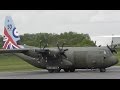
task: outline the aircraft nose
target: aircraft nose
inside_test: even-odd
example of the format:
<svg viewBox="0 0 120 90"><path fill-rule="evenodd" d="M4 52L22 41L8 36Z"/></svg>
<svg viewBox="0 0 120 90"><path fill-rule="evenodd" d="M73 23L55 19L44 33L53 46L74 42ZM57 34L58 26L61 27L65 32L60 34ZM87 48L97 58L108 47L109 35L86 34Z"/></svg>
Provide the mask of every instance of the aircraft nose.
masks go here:
<svg viewBox="0 0 120 90"><path fill-rule="evenodd" d="M112 65L113 65L117 64L119 60L118 59L117 57L113 56L110 58L111 64Z"/></svg>

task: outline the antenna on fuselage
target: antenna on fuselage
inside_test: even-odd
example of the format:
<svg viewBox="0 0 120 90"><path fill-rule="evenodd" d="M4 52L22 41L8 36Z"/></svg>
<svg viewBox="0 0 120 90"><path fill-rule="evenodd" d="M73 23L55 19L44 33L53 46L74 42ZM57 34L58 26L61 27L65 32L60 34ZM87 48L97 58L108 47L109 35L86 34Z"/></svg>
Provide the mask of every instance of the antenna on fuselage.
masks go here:
<svg viewBox="0 0 120 90"><path fill-rule="evenodd" d="M94 41L95 46L97 46L96 43L96 41Z"/></svg>
<svg viewBox="0 0 120 90"><path fill-rule="evenodd" d="M113 46L113 35L115 34L112 34L112 38L111 45L111 49Z"/></svg>
<svg viewBox="0 0 120 90"><path fill-rule="evenodd" d="M101 47L101 45L97 46L100 47Z"/></svg>

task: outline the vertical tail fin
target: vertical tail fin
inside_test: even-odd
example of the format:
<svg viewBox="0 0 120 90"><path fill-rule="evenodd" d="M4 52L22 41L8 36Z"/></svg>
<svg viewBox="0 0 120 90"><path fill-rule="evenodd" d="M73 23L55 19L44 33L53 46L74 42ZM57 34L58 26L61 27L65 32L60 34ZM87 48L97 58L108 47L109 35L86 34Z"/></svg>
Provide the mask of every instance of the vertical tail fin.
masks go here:
<svg viewBox="0 0 120 90"><path fill-rule="evenodd" d="M16 28L13 21L11 16L6 16L5 21L4 32L3 43L4 41L3 48L6 49L19 49L20 47L18 44L19 40L20 42L20 37Z"/></svg>

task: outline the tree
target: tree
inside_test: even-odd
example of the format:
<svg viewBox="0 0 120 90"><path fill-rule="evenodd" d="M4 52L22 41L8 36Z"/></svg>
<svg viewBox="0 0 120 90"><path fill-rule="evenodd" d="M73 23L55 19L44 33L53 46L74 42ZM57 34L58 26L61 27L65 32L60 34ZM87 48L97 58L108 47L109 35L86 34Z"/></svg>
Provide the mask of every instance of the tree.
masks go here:
<svg viewBox="0 0 120 90"><path fill-rule="evenodd" d="M42 46L44 46L47 42L49 46L50 47L56 47L57 42L59 42L61 46L65 41L65 46L73 47L77 47L90 46L95 46L95 43L91 40L89 35L87 34L80 33L82 34L80 34L75 32L69 31L71 32L65 32L60 34L50 33L44 33L28 34L29 33L22 35L20 35L21 40L21 44L25 44L27 45L39 47L40 45L40 40L42 40ZM0 38L0 47L2 47L2 40L3 40L1 36Z"/></svg>

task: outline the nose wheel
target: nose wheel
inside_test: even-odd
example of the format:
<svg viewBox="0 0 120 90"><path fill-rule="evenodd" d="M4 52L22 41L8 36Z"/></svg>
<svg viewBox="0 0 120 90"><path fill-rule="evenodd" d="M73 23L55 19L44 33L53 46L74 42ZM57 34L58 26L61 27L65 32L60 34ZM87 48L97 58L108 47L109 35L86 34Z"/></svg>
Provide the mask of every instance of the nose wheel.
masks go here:
<svg viewBox="0 0 120 90"><path fill-rule="evenodd" d="M106 69L104 68L100 68L100 72L106 72Z"/></svg>

